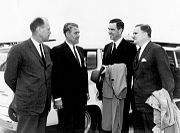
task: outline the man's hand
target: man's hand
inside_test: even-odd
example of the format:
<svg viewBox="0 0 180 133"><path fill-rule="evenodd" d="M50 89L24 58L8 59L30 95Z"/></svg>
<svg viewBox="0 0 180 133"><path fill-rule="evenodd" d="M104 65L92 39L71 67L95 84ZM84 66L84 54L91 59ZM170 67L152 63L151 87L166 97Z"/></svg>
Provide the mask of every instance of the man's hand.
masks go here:
<svg viewBox="0 0 180 133"><path fill-rule="evenodd" d="M63 106L62 99L54 101L55 107L55 108L59 109L63 108Z"/></svg>

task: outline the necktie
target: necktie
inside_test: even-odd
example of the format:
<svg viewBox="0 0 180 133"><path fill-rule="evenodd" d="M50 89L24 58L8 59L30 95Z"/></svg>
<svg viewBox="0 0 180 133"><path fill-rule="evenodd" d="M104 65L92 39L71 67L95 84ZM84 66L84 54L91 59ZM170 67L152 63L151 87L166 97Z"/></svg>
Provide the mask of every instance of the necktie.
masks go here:
<svg viewBox="0 0 180 133"><path fill-rule="evenodd" d="M76 51L76 47L74 46L73 45L73 49L74 51L75 57L79 65L80 65L80 62Z"/></svg>
<svg viewBox="0 0 180 133"><path fill-rule="evenodd" d="M41 57L43 62L45 68L46 64L45 57L44 57L42 44L39 44L40 46Z"/></svg>
<svg viewBox="0 0 180 133"><path fill-rule="evenodd" d="M137 52L135 57L134 64L134 68L137 68L139 59L139 55L140 53L141 47L140 47Z"/></svg>
<svg viewBox="0 0 180 133"><path fill-rule="evenodd" d="M139 60L140 57L139 56L141 48L142 47L140 47L137 52L137 59Z"/></svg>
<svg viewBox="0 0 180 133"><path fill-rule="evenodd" d="M113 43L113 47L112 54L114 54L116 50L116 45L117 44Z"/></svg>

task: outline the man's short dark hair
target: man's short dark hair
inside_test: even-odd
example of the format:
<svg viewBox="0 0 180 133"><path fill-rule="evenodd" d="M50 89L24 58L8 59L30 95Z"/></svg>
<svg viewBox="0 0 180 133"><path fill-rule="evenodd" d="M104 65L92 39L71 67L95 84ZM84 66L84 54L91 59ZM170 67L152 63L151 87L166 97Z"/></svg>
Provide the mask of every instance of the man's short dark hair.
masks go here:
<svg viewBox="0 0 180 133"><path fill-rule="evenodd" d="M44 20L42 18L38 17L36 18L31 22L30 27L31 32L35 32L36 28L40 26L44 25Z"/></svg>
<svg viewBox="0 0 180 133"><path fill-rule="evenodd" d="M140 27L140 29L148 34L148 37L151 37L151 31L152 33L151 27L147 24L139 24L134 27Z"/></svg>
<svg viewBox="0 0 180 133"><path fill-rule="evenodd" d="M118 30L122 28L124 31L124 24L122 20L120 19L116 19L118 18L114 19L113 19L108 22L111 23L116 23L116 26Z"/></svg>
<svg viewBox="0 0 180 133"><path fill-rule="evenodd" d="M78 28L78 25L75 23L67 23L64 25L63 32L66 36L66 32L68 31L72 31L70 30L74 27Z"/></svg>

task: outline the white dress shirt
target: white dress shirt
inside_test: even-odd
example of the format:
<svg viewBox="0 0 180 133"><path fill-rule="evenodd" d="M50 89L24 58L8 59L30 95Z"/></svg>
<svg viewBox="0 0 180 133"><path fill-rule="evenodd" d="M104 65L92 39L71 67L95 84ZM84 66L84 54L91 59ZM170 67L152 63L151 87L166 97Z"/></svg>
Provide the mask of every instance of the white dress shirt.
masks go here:
<svg viewBox="0 0 180 133"><path fill-rule="evenodd" d="M41 54L40 47L39 43L40 45L40 43L35 40L31 37L31 39L38 52L40 56L42 56ZM42 51L45 58L44 48L42 46Z"/></svg>
<svg viewBox="0 0 180 133"><path fill-rule="evenodd" d="M73 45L69 43L66 41L66 42L70 48L76 58L74 51L73 46ZM77 48L75 48L78 58L80 65L81 67L81 61L79 53L77 49ZM76 47L76 45L74 46Z"/></svg>
<svg viewBox="0 0 180 133"><path fill-rule="evenodd" d="M121 42L123 38L122 36L120 39L115 42L112 42L116 44L116 50L117 48ZM114 46L113 44L112 51L114 47Z"/></svg>

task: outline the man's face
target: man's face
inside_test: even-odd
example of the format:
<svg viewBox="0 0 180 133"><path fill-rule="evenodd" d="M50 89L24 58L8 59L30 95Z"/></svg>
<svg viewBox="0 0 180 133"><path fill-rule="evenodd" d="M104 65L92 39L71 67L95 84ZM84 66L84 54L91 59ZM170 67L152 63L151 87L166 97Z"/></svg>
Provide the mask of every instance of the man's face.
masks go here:
<svg viewBox="0 0 180 133"><path fill-rule="evenodd" d="M79 39L80 35L79 34L80 32L78 28L76 27L72 27L71 31L67 31L67 35L66 33L68 41L72 44L75 45L73 44L78 44L79 43Z"/></svg>
<svg viewBox="0 0 180 133"><path fill-rule="evenodd" d="M39 35L42 41L42 42L47 41L48 41L51 33L50 28L50 26L47 20L45 20L45 24L39 27Z"/></svg>
<svg viewBox="0 0 180 133"><path fill-rule="evenodd" d="M116 41L120 38L122 33L122 29L120 29L118 30L116 26L116 23L109 23L108 32L111 40Z"/></svg>
<svg viewBox="0 0 180 133"><path fill-rule="evenodd" d="M133 37L134 43L140 46L141 46L142 42L143 43L146 36L146 32L142 31L139 26L137 28L136 26L133 32Z"/></svg>

